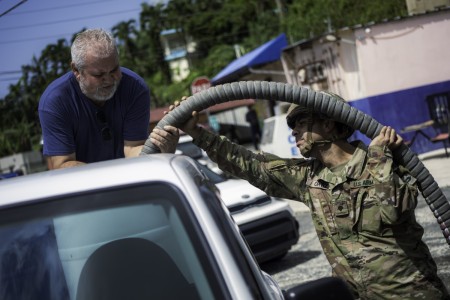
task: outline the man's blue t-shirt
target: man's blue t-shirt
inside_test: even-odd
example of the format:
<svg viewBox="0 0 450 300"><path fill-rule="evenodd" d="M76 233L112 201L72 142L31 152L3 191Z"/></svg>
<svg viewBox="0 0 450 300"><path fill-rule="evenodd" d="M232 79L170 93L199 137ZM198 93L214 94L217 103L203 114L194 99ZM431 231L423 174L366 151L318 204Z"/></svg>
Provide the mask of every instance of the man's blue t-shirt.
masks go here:
<svg viewBox="0 0 450 300"><path fill-rule="evenodd" d="M106 101L104 107L98 107L82 93L74 74L70 72L57 79L47 87L40 99L39 106L39 114L43 135L44 148L42 153L47 156L56 156L76 153L76 160L87 163L95 162L124 157L124 140L130 141L147 140L150 115L150 95L148 87L142 78L132 71L121 67L122 77L116 93L110 100ZM104 136L110 131L111 140Z"/></svg>

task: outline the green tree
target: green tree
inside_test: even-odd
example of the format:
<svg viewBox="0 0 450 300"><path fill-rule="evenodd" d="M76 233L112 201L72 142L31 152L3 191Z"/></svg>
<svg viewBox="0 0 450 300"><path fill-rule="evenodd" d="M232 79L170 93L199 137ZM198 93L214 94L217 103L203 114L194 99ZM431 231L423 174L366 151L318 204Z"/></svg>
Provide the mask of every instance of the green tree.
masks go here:
<svg viewBox="0 0 450 300"><path fill-rule="evenodd" d="M241 44L247 39L247 43L250 49L255 47L266 38L270 39L280 33L280 25L279 18L275 11L276 9L276 3L272 0L250 0L246 1L234 0L229 0L225 1L219 0L171 0L167 6L167 24L173 28L179 28L187 35L193 38L197 45L196 50L196 56L202 59L206 58L209 54L210 50L219 45L228 45ZM253 39L248 38L254 34Z"/></svg>
<svg viewBox="0 0 450 300"><path fill-rule="evenodd" d="M112 28L112 33L117 41L117 46L119 50L119 59L122 65L126 67L132 66L136 65L136 59L139 53L139 50L136 44L136 38L138 31L135 25L136 21L132 19L132 20L120 22Z"/></svg>
<svg viewBox="0 0 450 300"><path fill-rule="evenodd" d="M365 24L395 17L407 15L406 4L404 0L394 0L386 1L380 0L376 1L370 0L362 0L358 1L348 0L304 0L300 1L293 1L288 7L287 14L283 24L286 32L294 41L309 38L323 34L327 32L348 26L352 26L360 24Z"/></svg>
<svg viewBox="0 0 450 300"><path fill-rule="evenodd" d="M41 53L39 58L33 57L31 65L26 65L22 67L22 75L19 81L15 84L10 86L10 91L0 104L0 113L2 117L0 123L0 157L23 151L27 151L39 148L41 132L39 124L39 120L37 111L39 98L48 84L66 72L70 69L70 49L65 40L61 39L55 44L48 45Z"/></svg>
<svg viewBox="0 0 450 300"><path fill-rule="evenodd" d="M142 11L140 15L140 29L138 36L139 46L142 54L145 49L148 49L144 56L141 55L140 59L142 64L148 68L145 73L140 75L145 77L149 77L161 71L161 83L166 85L171 83L171 76L170 69L167 62L165 60L165 56L163 47L161 43L160 35L164 28L165 14L162 3L154 6L150 6L146 4L142 4Z"/></svg>

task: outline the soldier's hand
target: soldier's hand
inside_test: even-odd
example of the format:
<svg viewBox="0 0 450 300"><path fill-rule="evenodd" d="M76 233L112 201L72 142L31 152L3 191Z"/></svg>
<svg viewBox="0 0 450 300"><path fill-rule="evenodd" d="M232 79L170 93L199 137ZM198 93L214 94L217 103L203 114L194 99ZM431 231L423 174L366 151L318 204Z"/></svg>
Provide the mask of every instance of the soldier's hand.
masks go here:
<svg viewBox="0 0 450 300"><path fill-rule="evenodd" d="M370 146L384 146L388 147L392 150L395 149L401 145L403 141L402 137L396 133L394 129L389 126L384 126L381 130L378 136L375 137L370 144Z"/></svg>
<svg viewBox="0 0 450 300"><path fill-rule="evenodd" d="M193 111L192 113L192 117L178 128L182 130L182 131L188 134L195 139L199 134L199 126L198 128L199 115L197 111ZM189 97L183 96L180 101L175 101L174 104L169 106L169 111L165 111L164 113L166 114L168 113L177 107L183 102L181 101L184 101Z"/></svg>

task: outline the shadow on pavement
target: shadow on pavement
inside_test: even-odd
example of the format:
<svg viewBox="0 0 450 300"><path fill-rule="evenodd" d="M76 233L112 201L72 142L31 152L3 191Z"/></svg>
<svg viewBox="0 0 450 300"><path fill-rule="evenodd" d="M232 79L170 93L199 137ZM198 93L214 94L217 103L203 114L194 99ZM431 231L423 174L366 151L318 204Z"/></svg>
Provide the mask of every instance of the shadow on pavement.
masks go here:
<svg viewBox="0 0 450 300"><path fill-rule="evenodd" d="M321 255L321 251L290 251L284 258L277 260L270 261L265 263L261 264L261 269L270 274L281 272L291 268L296 265L304 263Z"/></svg>

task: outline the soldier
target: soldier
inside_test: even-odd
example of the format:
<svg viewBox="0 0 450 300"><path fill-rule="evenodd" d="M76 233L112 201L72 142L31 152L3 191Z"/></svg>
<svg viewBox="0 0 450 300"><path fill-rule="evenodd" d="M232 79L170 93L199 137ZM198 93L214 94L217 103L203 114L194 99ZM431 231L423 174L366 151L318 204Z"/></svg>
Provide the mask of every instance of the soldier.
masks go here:
<svg viewBox="0 0 450 300"><path fill-rule="evenodd" d="M450 299L448 292L437 274L437 268L426 244L422 241L423 229L416 221L414 213L418 193L415 181L404 168L394 164L391 151L402 144L402 139L391 127L383 127L379 135L373 139L368 147L360 141L347 142L354 130L343 124L339 123L322 114L316 113L293 104L288 111L287 121L301 153L306 159L286 159L265 153L255 153L226 139L197 126L198 115L193 111L193 117L180 128L194 138L194 143L206 151L210 158L216 162L222 170L244 179L272 196L291 199L303 202L309 207L316 230L324 252L332 268L333 275L345 280L356 298L365 299ZM172 109L180 103L176 102Z"/></svg>

